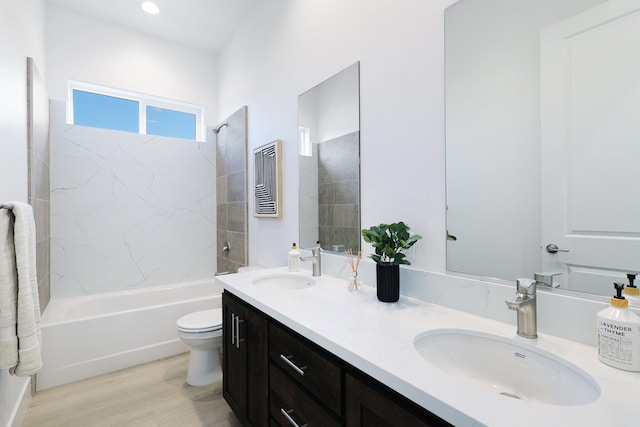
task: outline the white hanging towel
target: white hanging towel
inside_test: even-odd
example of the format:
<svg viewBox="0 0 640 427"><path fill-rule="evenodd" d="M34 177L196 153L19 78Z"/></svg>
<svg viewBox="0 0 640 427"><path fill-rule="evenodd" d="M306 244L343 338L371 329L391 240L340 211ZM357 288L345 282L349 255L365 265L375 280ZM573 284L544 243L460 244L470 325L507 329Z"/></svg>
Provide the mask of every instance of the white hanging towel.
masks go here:
<svg viewBox="0 0 640 427"><path fill-rule="evenodd" d="M14 368L18 361L18 344L16 324L17 324L17 272L15 258L15 252L13 232L13 215L9 209L0 209L0 368Z"/></svg>
<svg viewBox="0 0 640 427"><path fill-rule="evenodd" d="M40 312L37 283L35 243L35 225L33 211L30 205L22 202L11 202L13 206L13 237L15 260L15 272L17 272L17 289L15 285L7 292L15 292L16 302L12 308L7 309L10 318L12 309L15 313L14 334L17 339L17 363L9 367L11 373L20 376L26 376L34 374L42 367L41 350ZM7 282L12 283L11 276L16 274L8 270L6 274L4 268L1 276L10 278ZM8 252L10 258L11 250L4 245L3 252ZM5 305L3 301L0 305L0 311L4 310ZM3 229L0 227L0 234L4 237ZM1 289L0 294L5 293Z"/></svg>

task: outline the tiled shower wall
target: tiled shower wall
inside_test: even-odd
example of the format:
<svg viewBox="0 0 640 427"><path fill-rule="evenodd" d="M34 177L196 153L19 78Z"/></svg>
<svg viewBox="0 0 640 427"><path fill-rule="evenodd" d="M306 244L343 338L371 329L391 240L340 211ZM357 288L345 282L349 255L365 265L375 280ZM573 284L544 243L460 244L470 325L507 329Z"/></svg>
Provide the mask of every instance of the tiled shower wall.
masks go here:
<svg viewBox="0 0 640 427"><path fill-rule="evenodd" d="M51 266L53 298L95 294L191 281L210 280L215 273L215 147L212 132L207 132L208 142L202 142L70 125L65 124L65 102L55 100L51 105L51 217L52 251Z"/></svg>
<svg viewBox="0 0 640 427"><path fill-rule="evenodd" d="M359 249L360 239L359 161L359 132L353 132L319 144L318 149L318 194L319 216L319 237L323 249L343 251L350 248L355 250Z"/></svg>
<svg viewBox="0 0 640 427"><path fill-rule="evenodd" d="M219 273L235 273L239 267L247 265L247 233L248 229L247 172L247 107L245 106L233 114L225 121L228 125L221 128L217 136L216 160L217 164L216 188L217 200L217 269ZM229 242L229 253L223 253L224 242Z"/></svg>
<svg viewBox="0 0 640 427"><path fill-rule="evenodd" d="M32 58L27 58L27 86L28 96L27 100L28 120L28 203L33 207L36 229L36 270L38 283L40 310L44 311L50 299L50 170L49 155L50 151L49 130L49 99L44 83Z"/></svg>

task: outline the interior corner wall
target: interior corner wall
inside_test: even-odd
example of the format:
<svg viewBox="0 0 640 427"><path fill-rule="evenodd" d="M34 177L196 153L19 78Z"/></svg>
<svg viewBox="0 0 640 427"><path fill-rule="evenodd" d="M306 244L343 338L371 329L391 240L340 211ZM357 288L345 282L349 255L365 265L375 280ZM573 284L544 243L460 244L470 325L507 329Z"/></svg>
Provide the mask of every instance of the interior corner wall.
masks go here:
<svg viewBox="0 0 640 427"><path fill-rule="evenodd" d="M46 71L44 53L43 0L0 0L0 65L0 91L2 98L0 105L0 127L2 138L0 145L0 202L15 200L27 202L28 169L27 164L27 116L26 57L33 57L43 75Z"/></svg>
<svg viewBox="0 0 640 427"><path fill-rule="evenodd" d="M67 80L74 80L156 96L204 106L206 124L215 124L218 116L216 109L216 56L212 53L177 43L159 39L125 27L119 26L48 3L46 7L46 25L47 85L51 99L67 100Z"/></svg>
<svg viewBox="0 0 640 427"><path fill-rule="evenodd" d="M223 116L246 104L249 114L249 145L252 149L275 139L283 140L283 219L249 218L249 256L253 263L268 267L285 265L290 243L298 238L298 206L297 103L299 95L355 62L360 60L361 181L362 227L402 220L423 237L410 258L414 267L444 272L446 263L444 104L444 9L455 0L404 0L400 2L387 0L274 0L259 4L219 55L218 89L219 93L219 110ZM249 182L253 181L253 167L249 164ZM363 251L368 254L372 249L364 244Z"/></svg>
<svg viewBox="0 0 640 427"><path fill-rule="evenodd" d="M26 57L33 57L43 75L46 71L44 52L44 0L0 0L0 65L0 92L3 98L0 104L0 134L3 138L0 142L0 202L15 200L28 202L28 173L27 116ZM0 369L0 426L21 425L21 405L24 396L28 400L29 377L17 377L9 375L7 370Z"/></svg>

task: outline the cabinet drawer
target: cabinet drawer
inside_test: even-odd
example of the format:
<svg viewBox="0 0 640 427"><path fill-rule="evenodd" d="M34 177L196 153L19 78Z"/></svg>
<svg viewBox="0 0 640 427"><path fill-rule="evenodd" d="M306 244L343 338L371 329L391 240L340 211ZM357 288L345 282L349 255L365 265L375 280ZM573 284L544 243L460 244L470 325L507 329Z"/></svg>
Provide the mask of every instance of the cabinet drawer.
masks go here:
<svg viewBox="0 0 640 427"><path fill-rule="evenodd" d="M270 358L273 364L278 366L287 373L337 415L341 416L342 368L340 362L323 350L309 342L304 338L292 332L286 331L282 326L270 323Z"/></svg>
<svg viewBox="0 0 640 427"><path fill-rule="evenodd" d="M303 426L314 427L339 427L340 423L327 411L318 404L308 395L294 382L292 381L275 366L272 364L270 371L270 384L271 388L270 397L270 413L273 420L279 425L285 427Z"/></svg>

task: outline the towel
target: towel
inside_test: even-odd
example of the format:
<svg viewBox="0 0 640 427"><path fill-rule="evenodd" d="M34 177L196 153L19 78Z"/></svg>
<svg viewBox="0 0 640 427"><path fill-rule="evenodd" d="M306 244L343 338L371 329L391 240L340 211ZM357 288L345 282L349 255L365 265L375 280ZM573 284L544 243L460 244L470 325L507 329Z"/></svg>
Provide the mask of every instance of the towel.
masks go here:
<svg viewBox="0 0 640 427"><path fill-rule="evenodd" d="M13 215L9 209L0 209L0 369L5 368L12 368L18 363L18 343L16 326L17 322L17 276L13 232Z"/></svg>
<svg viewBox="0 0 640 427"><path fill-rule="evenodd" d="M17 363L10 369L10 373L20 376L26 376L34 374L42 367L41 350L40 312L36 268L35 239L35 225L33 211L30 205L20 202L12 202L14 222L13 227L13 238L15 258L15 269L17 273L17 302L15 306L16 320L15 328L17 339Z"/></svg>

